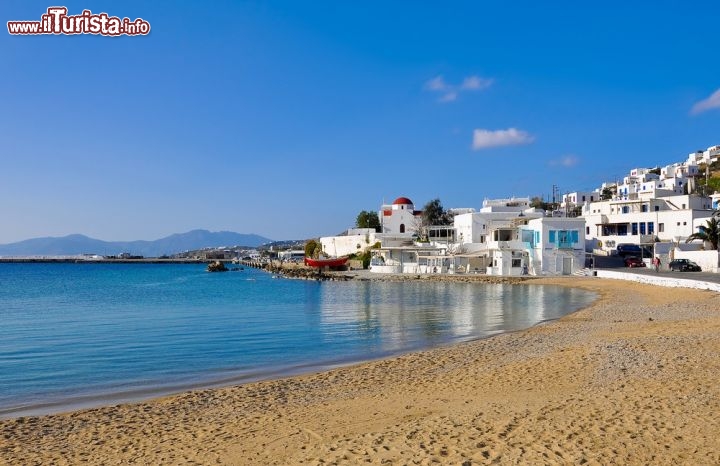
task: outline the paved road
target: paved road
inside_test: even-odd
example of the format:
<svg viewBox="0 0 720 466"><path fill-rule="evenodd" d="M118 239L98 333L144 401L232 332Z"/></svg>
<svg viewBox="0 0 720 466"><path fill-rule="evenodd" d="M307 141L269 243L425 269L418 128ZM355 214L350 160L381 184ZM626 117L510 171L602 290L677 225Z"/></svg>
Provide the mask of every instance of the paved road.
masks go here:
<svg viewBox="0 0 720 466"><path fill-rule="evenodd" d="M659 275L664 277L700 280L715 283L720 283L720 274L708 272L672 272L667 269L667 264L663 264L664 270L661 268L660 272L655 272L653 267L639 268L631 268L625 267L623 258L617 257L595 256L595 268L598 269L619 271L647 275Z"/></svg>

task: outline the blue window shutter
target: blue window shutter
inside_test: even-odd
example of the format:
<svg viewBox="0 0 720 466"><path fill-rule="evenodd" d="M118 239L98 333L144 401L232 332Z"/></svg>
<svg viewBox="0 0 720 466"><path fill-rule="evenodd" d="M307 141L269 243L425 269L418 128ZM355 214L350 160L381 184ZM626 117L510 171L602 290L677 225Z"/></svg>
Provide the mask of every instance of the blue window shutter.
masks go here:
<svg viewBox="0 0 720 466"><path fill-rule="evenodd" d="M554 244L556 241L556 231L554 230L550 230L549 233L549 242Z"/></svg>
<svg viewBox="0 0 720 466"><path fill-rule="evenodd" d="M574 243L578 243L579 241L579 233L577 230L573 230L571 233L571 241Z"/></svg>

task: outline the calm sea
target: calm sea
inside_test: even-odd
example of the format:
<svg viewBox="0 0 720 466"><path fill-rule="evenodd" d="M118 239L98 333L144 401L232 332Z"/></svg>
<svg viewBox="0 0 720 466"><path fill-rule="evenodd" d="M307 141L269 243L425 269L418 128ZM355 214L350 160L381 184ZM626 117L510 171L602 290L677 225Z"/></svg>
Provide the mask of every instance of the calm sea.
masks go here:
<svg viewBox="0 0 720 466"><path fill-rule="evenodd" d="M529 285L525 286L414 282L323 282L277 279L266 273L252 269L216 274L206 273L204 265L90 264L0 264L0 418L43 413L142 399L198 387L218 386L289 375L517 330L567 314L589 304L596 296L584 291L558 287Z"/></svg>

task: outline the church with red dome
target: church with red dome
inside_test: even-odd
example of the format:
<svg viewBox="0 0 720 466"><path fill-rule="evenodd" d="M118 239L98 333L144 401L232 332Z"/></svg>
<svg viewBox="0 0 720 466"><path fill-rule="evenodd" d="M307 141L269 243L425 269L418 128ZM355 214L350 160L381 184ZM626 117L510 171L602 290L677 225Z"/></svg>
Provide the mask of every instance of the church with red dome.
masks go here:
<svg viewBox="0 0 720 466"><path fill-rule="evenodd" d="M415 231L419 223L422 212L421 210L416 210L413 201L406 197L399 197L390 204L383 204L378 214L381 226L381 233L397 235L406 235L411 236Z"/></svg>

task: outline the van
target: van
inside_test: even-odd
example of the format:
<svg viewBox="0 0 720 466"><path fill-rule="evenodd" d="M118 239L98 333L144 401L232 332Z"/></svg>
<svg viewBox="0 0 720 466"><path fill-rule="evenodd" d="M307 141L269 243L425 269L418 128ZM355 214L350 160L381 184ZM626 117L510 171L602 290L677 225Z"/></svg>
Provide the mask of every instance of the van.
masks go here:
<svg viewBox="0 0 720 466"><path fill-rule="evenodd" d="M647 253L641 249L640 245L626 243L622 243L617 245L617 254L622 257L630 255L635 256L641 256L641 253L645 252L645 256Z"/></svg>

